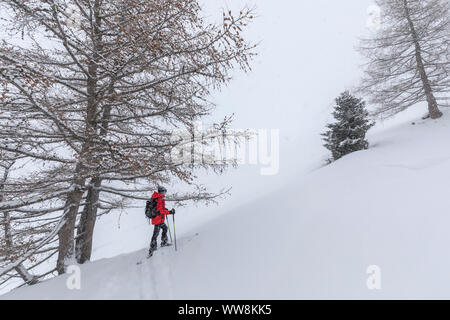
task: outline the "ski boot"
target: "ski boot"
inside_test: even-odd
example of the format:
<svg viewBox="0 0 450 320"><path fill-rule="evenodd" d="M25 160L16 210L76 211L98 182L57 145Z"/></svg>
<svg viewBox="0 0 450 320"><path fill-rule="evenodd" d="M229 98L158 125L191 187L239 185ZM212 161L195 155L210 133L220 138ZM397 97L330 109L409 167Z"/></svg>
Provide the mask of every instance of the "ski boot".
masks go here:
<svg viewBox="0 0 450 320"><path fill-rule="evenodd" d="M167 242L163 242L162 244L161 242L161 247L165 247L172 246L172 244Z"/></svg>

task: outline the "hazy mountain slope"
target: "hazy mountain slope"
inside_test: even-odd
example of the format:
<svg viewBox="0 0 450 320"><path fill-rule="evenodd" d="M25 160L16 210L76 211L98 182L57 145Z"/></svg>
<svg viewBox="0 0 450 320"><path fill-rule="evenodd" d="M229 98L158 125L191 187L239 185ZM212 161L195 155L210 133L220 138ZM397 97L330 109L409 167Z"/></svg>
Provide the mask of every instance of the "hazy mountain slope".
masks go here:
<svg viewBox="0 0 450 320"><path fill-rule="evenodd" d="M178 298L184 299L301 298L450 298L450 199L449 195L450 175L450 126L448 114L438 121L421 121L414 125L407 123L371 137L372 149L355 153L299 179L295 184L273 191L270 196L245 205L219 218L179 240L179 250L175 253L172 247L159 250L151 260L146 260L140 265L135 264L145 255L145 250L91 263L82 267L82 290L73 292L66 288L66 275L32 287L15 290L1 298L56 298L60 299L121 298L139 299ZM370 291L366 286L368 265L378 265L381 269L382 290Z"/></svg>

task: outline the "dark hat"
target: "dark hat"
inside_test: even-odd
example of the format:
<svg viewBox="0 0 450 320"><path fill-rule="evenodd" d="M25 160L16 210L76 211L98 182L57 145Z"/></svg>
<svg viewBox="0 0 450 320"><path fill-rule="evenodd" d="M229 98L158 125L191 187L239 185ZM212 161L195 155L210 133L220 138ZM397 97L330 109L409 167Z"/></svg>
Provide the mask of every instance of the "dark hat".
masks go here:
<svg viewBox="0 0 450 320"><path fill-rule="evenodd" d="M166 193L167 191L167 189L166 188L162 186L158 186L158 193Z"/></svg>

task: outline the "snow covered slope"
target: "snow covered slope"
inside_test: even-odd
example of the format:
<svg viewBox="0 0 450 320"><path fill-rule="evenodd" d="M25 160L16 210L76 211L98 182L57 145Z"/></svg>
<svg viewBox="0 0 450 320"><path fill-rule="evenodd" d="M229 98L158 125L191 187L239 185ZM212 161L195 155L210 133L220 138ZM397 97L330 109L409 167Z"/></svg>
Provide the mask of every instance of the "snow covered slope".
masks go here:
<svg viewBox="0 0 450 320"><path fill-rule="evenodd" d="M368 298L450 298L450 114L441 119L421 121L413 125L406 123L395 128L371 136L372 149L352 154L299 180L295 183L219 218L179 240L179 250L175 253L173 248L165 248L156 252L153 258L140 265L135 264L145 256L145 250L95 262L82 266L82 290L67 290L66 275L32 287L18 289L0 298L121 299L229 299ZM366 285L368 275L366 271L369 265L378 265L381 271L381 290L369 290Z"/></svg>

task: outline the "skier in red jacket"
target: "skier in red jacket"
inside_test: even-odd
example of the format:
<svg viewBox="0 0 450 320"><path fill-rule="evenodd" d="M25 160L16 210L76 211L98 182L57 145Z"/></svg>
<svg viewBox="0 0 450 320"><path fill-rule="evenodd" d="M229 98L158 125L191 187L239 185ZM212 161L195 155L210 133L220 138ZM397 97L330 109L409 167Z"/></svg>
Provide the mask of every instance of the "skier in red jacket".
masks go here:
<svg viewBox="0 0 450 320"><path fill-rule="evenodd" d="M164 198L167 191L165 187L158 187L158 191L153 193L152 198L157 198L156 210L159 214L156 217L152 219L152 225L154 225L154 230L153 235L151 241L149 252L150 257L157 248L157 238L161 229L162 229L161 245L162 247L172 245L168 241L167 235L168 229L167 225L165 223L165 219L167 215L171 214L175 214L175 209L170 210L170 211L165 208L165 200Z"/></svg>

